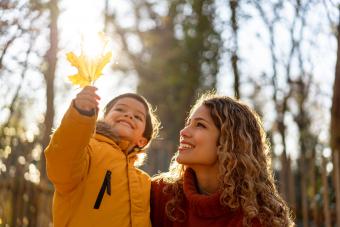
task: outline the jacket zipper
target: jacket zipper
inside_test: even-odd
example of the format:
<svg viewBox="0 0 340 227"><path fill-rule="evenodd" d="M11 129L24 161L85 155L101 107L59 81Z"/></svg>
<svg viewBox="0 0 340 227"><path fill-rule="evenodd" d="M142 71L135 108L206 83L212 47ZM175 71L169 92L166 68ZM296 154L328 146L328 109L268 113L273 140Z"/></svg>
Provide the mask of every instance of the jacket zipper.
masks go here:
<svg viewBox="0 0 340 227"><path fill-rule="evenodd" d="M101 203L105 192L106 191L108 195L111 195L111 171L107 170L103 183L97 197L96 201L94 205L94 209L99 209Z"/></svg>

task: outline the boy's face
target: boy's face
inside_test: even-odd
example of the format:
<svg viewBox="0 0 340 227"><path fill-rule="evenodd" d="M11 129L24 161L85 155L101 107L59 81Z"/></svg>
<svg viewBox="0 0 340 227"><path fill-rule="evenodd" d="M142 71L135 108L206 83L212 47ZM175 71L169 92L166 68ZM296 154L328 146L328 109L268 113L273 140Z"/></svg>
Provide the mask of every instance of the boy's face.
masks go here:
<svg viewBox="0 0 340 227"><path fill-rule="evenodd" d="M146 110L143 104L135 99L129 97L125 97L120 99L115 103L107 114L104 118L104 121L112 127L114 131L121 139L130 141L130 142L139 147L142 147L147 144L147 139L142 136L145 130L146 124Z"/></svg>

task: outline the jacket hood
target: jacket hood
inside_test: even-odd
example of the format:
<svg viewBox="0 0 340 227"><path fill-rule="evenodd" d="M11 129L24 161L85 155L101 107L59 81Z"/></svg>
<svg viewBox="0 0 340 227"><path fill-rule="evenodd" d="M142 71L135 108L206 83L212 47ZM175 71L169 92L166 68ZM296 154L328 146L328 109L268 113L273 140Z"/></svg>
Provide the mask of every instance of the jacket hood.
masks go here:
<svg viewBox="0 0 340 227"><path fill-rule="evenodd" d="M129 141L120 139L119 136L114 133L114 131L110 125L103 121L97 121L96 126L96 134L99 134L108 138L121 148L122 150L128 154L134 153L136 154L141 152L144 151L136 146L134 147L130 147L130 143Z"/></svg>
<svg viewBox="0 0 340 227"><path fill-rule="evenodd" d="M96 133L99 134L103 135L109 138L118 144L120 140L118 136L114 134L114 133L111 126L103 121L98 121L96 125Z"/></svg>

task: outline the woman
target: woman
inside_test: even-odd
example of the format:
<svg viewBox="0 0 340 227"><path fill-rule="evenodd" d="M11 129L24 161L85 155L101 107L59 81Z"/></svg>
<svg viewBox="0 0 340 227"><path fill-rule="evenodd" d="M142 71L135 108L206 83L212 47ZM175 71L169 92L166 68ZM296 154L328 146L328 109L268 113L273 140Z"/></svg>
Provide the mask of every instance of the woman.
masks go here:
<svg viewBox="0 0 340 227"><path fill-rule="evenodd" d="M173 159L169 172L155 176L152 183L151 206L151 217L153 226L231 226L293 226L288 207L278 193L274 183L269 152L269 148L261 122L257 114L248 107L240 102L228 97L206 94L199 99L191 110L185 126L180 133L180 144L177 152Z"/></svg>

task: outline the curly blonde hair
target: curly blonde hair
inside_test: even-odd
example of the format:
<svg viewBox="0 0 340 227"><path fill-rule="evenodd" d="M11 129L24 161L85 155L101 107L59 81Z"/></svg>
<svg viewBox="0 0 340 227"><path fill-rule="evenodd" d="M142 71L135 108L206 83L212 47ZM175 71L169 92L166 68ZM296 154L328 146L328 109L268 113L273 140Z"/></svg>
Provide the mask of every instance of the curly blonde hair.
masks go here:
<svg viewBox="0 0 340 227"><path fill-rule="evenodd" d="M262 226L294 226L288 206L278 193L274 181L273 172L271 168L271 162L270 151L265 132L262 127L262 123L258 115L246 105L232 98L223 96L218 96L212 93L203 94L190 111L189 117L193 114L198 107L202 105L206 106L209 110L214 123L220 132L217 151L219 167L220 203L234 210L241 209L244 215L243 222L244 226L251 226L252 221L255 217L261 222ZM172 194L172 198L166 205L166 212L171 221L182 221L185 217L185 213L179 206L183 198L183 178L186 167L176 162L177 153L172 160L169 172L158 175L155 179L161 179L168 183L163 192Z"/></svg>

